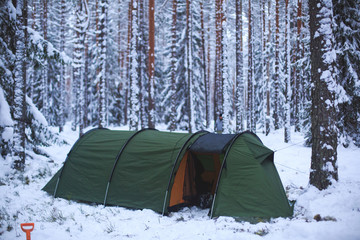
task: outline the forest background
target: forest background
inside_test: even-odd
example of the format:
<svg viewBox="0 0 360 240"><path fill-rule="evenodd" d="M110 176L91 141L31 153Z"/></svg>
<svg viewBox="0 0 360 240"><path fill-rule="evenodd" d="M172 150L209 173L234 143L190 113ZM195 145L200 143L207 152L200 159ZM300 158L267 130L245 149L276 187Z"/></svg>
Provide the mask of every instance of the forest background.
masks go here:
<svg viewBox="0 0 360 240"><path fill-rule="evenodd" d="M82 0L78 1L28 0L13 1L3 0L0 4L0 114L0 144L2 157L13 156L15 169L23 169L26 156L25 148L41 154L39 146L57 143L57 133L50 130L48 126L57 126L60 133L68 120L81 136L85 127L129 126L129 130L165 125L168 130L195 132L202 129L213 130L213 122L221 112L224 118L224 133L233 133L246 130L265 133L284 128L284 142L291 141L291 130L304 133L307 145L312 145L314 133L314 106L321 106L325 113L330 109L332 113L327 116L328 125L323 127L333 133L330 139L321 144L320 148L333 150L329 155L336 155L336 144L360 145L360 65L360 17L358 0L343 1L269 0L246 1L222 0L205 1L201 0L151 0L147 1L135 0ZM324 75L314 80L311 64L329 62L331 80L323 89L316 84ZM319 35L324 36L329 33L330 39L319 42L316 49L312 40ZM330 93L330 99L315 95L324 92ZM323 55L315 53L318 48L327 50ZM324 135L323 129L320 125L317 135Z"/></svg>

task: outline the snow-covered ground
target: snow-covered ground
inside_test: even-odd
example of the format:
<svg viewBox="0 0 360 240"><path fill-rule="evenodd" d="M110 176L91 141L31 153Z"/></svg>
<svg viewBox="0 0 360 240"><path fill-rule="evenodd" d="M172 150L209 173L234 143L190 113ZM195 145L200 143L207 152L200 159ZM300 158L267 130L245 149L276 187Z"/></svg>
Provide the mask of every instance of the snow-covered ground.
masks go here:
<svg viewBox="0 0 360 240"><path fill-rule="evenodd" d="M259 134L265 145L276 151L275 156L275 163L287 193L290 200L296 200L294 217L290 219L279 218L263 223L251 224L247 222L237 222L231 217L220 217L216 219L209 219L207 210L195 208L186 208L169 216L162 216L150 210L131 210L120 207L106 207L79 203L59 198L55 198L40 190L60 167L72 145L77 140L78 134L71 131L68 125L60 136L70 145L54 146L43 148L50 158L29 153L25 172L22 176L14 175L10 167L11 159L0 159L0 239L8 240L13 239L26 239L25 234L20 228L20 223L35 222L35 228L31 234L32 239L36 240L97 239L192 239L271 239L278 240L287 239L342 240L360 239L360 175L358 171L360 167L360 149L353 146L348 148L338 147L339 182L333 184L329 189L322 191L308 185L311 149L303 146L304 139L301 135L292 133L292 143L283 144L283 132L279 131L266 136Z"/></svg>

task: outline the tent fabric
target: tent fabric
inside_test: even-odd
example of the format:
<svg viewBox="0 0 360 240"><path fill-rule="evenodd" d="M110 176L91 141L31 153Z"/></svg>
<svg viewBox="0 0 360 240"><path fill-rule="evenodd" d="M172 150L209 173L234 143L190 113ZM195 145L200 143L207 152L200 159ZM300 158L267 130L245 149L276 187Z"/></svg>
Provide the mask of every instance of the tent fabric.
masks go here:
<svg viewBox="0 0 360 240"><path fill-rule="evenodd" d="M212 216L254 217L286 217L292 215L292 210L287 199L279 176L273 163L274 152L263 145L258 137L251 133L218 135L204 132L199 132L194 134L184 133L163 132L149 129L137 132L131 131L120 131L104 129L94 129L83 135L74 145L70 151L62 167L44 187L43 190L54 196L74 200L139 209L147 208L165 214L175 206L196 204L203 201L202 196L213 196L210 210Z"/></svg>
<svg viewBox="0 0 360 240"><path fill-rule="evenodd" d="M249 219L253 217L264 218L287 216L292 216L292 210L289 204L279 176L273 163L274 152L261 144L255 136L249 134L238 138L231 147L229 154L226 160L226 168L223 169L219 183L217 195L214 204L214 211L211 215L215 217L223 215L229 216L240 217L244 219Z"/></svg>
<svg viewBox="0 0 360 240"><path fill-rule="evenodd" d="M227 145L235 135L236 134L219 134L209 133L199 137L197 141L191 145L190 150L194 152L205 153L222 153Z"/></svg>

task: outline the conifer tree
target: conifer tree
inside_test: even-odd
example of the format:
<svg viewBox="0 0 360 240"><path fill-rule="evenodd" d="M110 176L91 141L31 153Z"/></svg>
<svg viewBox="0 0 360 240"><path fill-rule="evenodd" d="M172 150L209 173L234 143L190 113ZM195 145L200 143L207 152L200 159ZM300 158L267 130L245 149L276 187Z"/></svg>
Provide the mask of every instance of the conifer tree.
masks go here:
<svg viewBox="0 0 360 240"><path fill-rule="evenodd" d="M25 166L25 130L26 108L26 72L27 68L26 61L27 35L27 0L16 0L17 17L16 22L17 28L15 37L16 41L15 68L14 89L14 97L13 116L15 121L13 139L13 167L18 170L23 171Z"/></svg>
<svg viewBox="0 0 360 240"><path fill-rule="evenodd" d="M236 1L236 96L235 100L236 114L236 132L243 131L243 112L244 104L243 100L244 100L243 65L243 42L242 37L243 39L242 29L243 25L242 16L242 0L238 0L240 1Z"/></svg>
<svg viewBox="0 0 360 240"><path fill-rule="evenodd" d="M276 5L275 6L276 15L275 18L276 20L275 25L276 29L275 36L275 66L274 81L273 85L274 89L274 97L273 101L274 103L273 116L274 126L275 130L279 129L280 125L279 115L280 107L280 72L280 38L280 9L279 0L275 0Z"/></svg>
<svg viewBox="0 0 360 240"><path fill-rule="evenodd" d="M285 99L284 112L285 110L284 119L284 142L288 143L291 139L290 132L290 102L291 96L290 79L291 75L290 70L290 63L291 65L290 58L290 47L291 49L290 40L290 17L289 0L285 0L285 80L284 78L285 86Z"/></svg>
<svg viewBox="0 0 360 240"><path fill-rule="evenodd" d="M107 27L106 23L108 4L107 0L101 0L100 9L100 15L99 20L100 18L99 31L99 41L100 53L98 61L99 61L98 66L99 67L97 76L99 85L99 95L98 93L99 99L99 128L106 127L107 123L107 98L107 94L106 63L106 59Z"/></svg>
<svg viewBox="0 0 360 240"><path fill-rule="evenodd" d="M310 34L311 40L310 44L311 50L311 80L313 85L312 92L311 122L312 142L311 170L310 175L310 184L316 186L319 190L326 189L334 180L338 181L337 152L337 137L336 116L337 112L336 89L338 88L336 80L336 55L334 43L333 24L333 8L331 0L322 0L318 1L309 1L310 23Z"/></svg>
<svg viewBox="0 0 360 240"><path fill-rule="evenodd" d="M359 10L360 2L359 0L348 0L350 1L333 0L334 8L333 6L334 13L335 27L334 32L336 43L338 72L339 76L338 79L339 83L344 89L346 91L347 101L341 101L339 105L339 131L340 129L341 142L344 146L348 146L351 141L356 145L360 147L360 64L359 66L360 58L360 34L359 30L360 24L360 14Z"/></svg>
<svg viewBox="0 0 360 240"><path fill-rule="evenodd" d="M155 70L155 0L149 0L149 62L148 66L149 72L149 85L148 92L149 96L148 103L149 101L148 108L149 113L148 122L148 127L151 128L155 128L155 105L154 96L155 92L154 88Z"/></svg>

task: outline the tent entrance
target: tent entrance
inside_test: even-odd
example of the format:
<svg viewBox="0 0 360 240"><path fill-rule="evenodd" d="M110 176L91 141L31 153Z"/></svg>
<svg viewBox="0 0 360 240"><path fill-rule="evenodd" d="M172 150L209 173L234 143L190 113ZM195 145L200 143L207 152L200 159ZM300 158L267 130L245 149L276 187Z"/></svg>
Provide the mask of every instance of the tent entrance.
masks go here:
<svg viewBox="0 0 360 240"><path fill-rule="evenodd" d="M175 211L184 206L197 206L203 208L210 208L215 190L223 158L223 154L198 153L189 151L187 151L181 161L177 172L175 176L173 185L171 191L169 207L169 211Z"/></svg>

